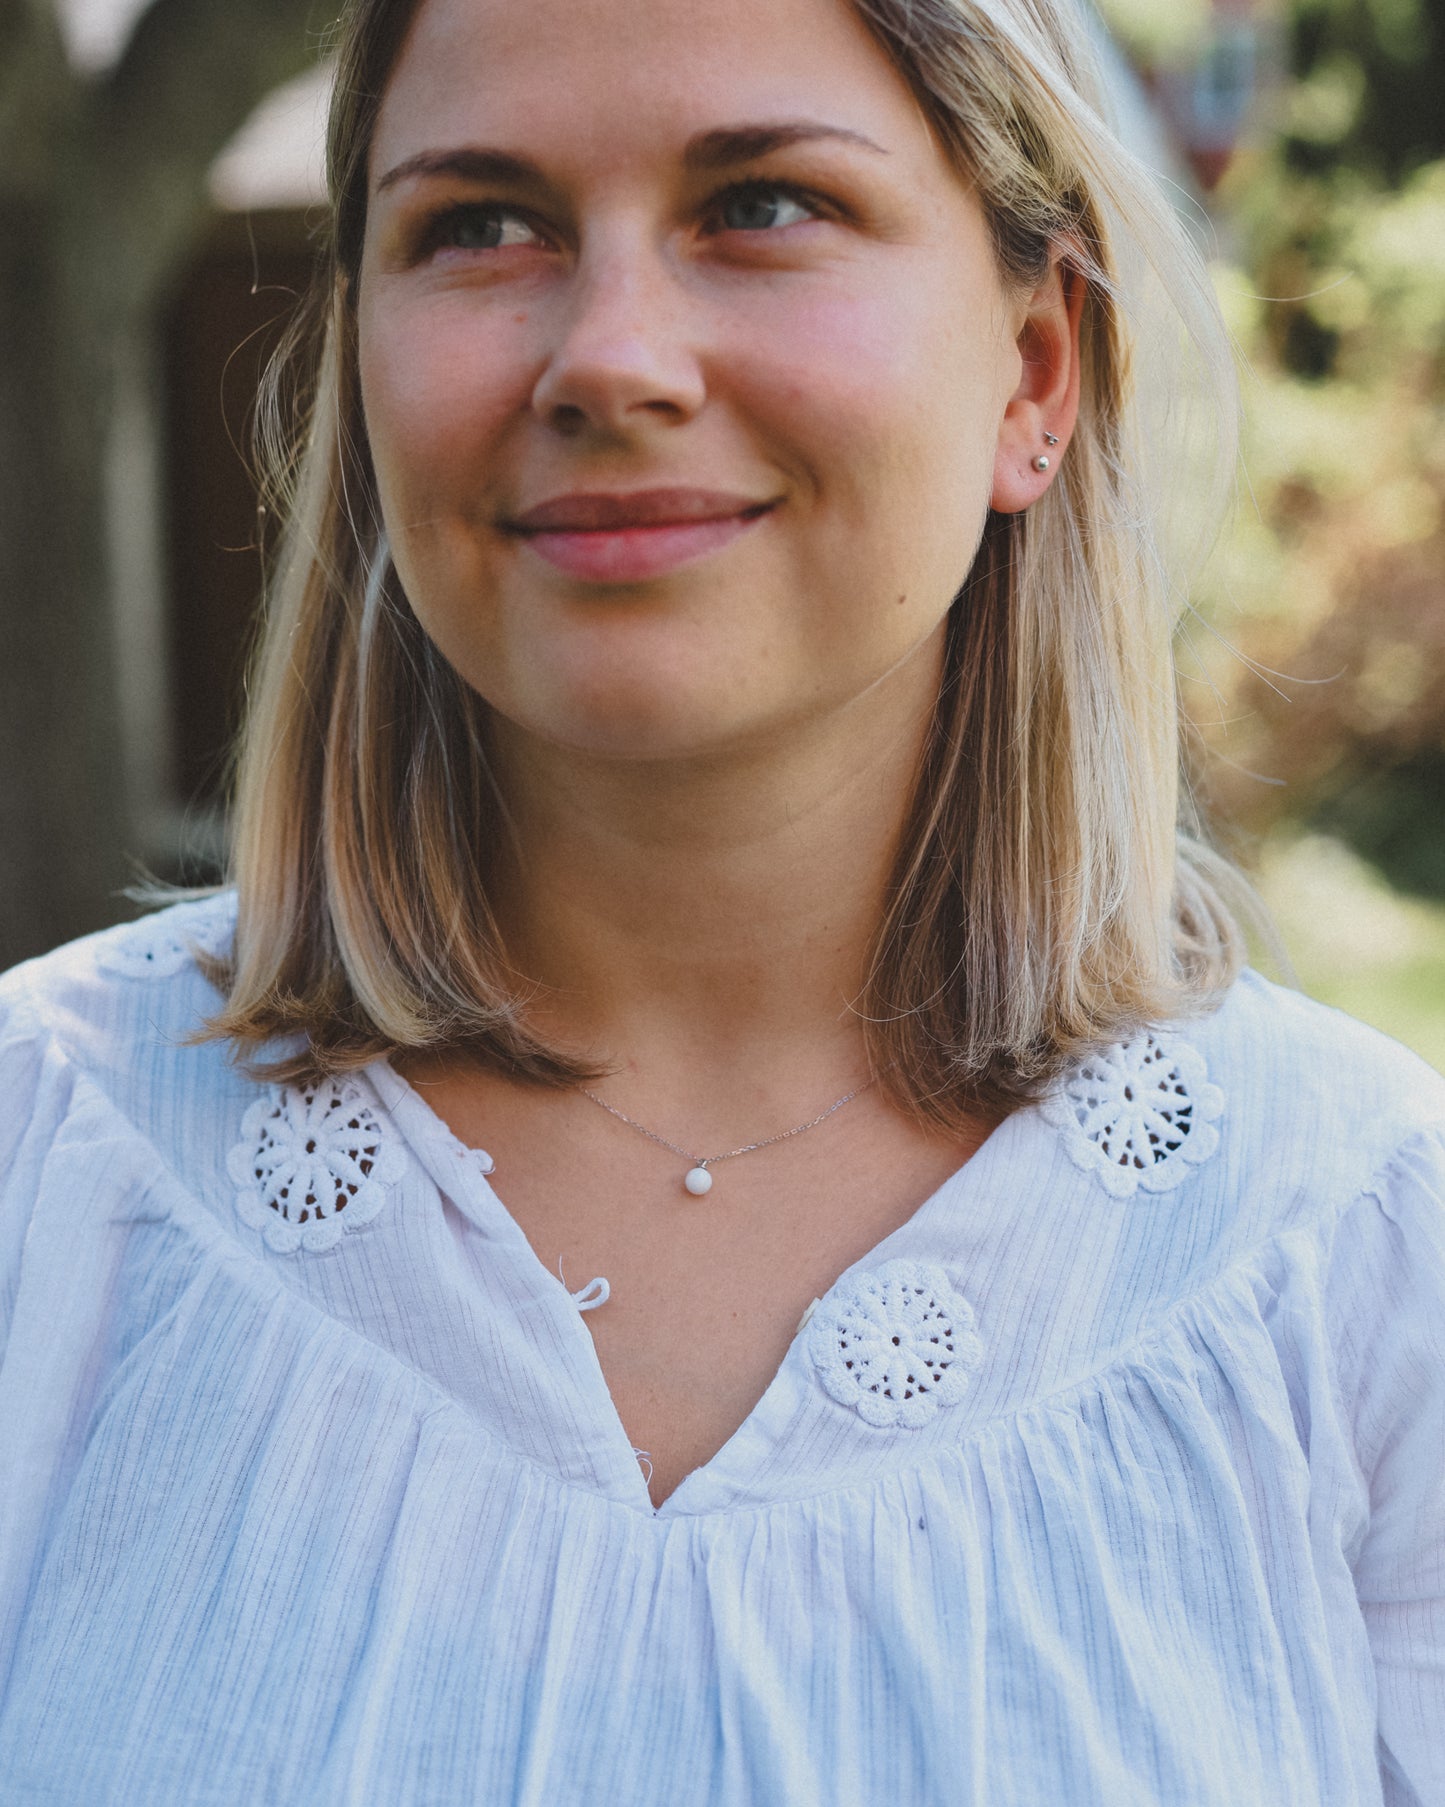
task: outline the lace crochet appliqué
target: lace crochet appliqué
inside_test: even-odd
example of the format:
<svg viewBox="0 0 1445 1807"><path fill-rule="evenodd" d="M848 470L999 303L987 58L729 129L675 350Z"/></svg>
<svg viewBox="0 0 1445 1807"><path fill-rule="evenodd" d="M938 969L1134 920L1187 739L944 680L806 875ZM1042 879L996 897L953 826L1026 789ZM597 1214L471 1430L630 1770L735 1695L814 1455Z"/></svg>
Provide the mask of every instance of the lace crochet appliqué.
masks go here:
<svg viewBox="0 0 1445 1807"><path fill-rule="evenodd" d="M1224 1093L1208 1081L1205 1063L1198 1051L1181 1039L1153 1031L1085 1059L1042 1104L1043 1116L1061 1130L1065 1148L1078 1167L1093 1172L1106 1191L1116 1197L1128 1197L1140 1189L1160 1193L1176 1187L1218 1148L1219 1136L1215 1123L1224 1110Z"/></svg>
<svg viewBox="0 0 1445 1807"><path fill-rule="evenodd" d="M278 1253L317 1252L333 1247L343 1234L375 1219L405 1167L405 1151L386 1137L358 1083L339 1078L316 1086L274 1086L244 1114L240 1139L229 1156L229 1170L239 1186L235 1207L242 1222L263 1234L268 1245Z"/></svg>
<svg viewBox="0 0 1445 1807"><path fill-rule="evenodd" d="M101 971L124 978L163 978L173 976L194 961L197 951L219 956L229 948L234 926L234 898L225 894L172 907L124 927L105 939L96 959Z"/></svg>
<svg viewBox="0 0 1445 1807"><path fill-rule="evenodd" d="M895 1259L843 1280L814 1310L807 1329L809 1354L826 1390L838 1403L852 1407L873 1426L916 1428L963 1397L984 1352L971 1308L940 1266Z"/></svg>

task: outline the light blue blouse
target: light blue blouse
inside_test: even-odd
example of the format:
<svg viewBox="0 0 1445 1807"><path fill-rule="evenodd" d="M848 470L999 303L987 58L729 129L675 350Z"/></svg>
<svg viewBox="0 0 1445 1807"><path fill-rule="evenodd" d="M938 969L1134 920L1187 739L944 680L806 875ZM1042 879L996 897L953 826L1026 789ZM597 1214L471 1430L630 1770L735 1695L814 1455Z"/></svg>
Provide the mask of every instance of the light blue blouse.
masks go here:
<svg viewBox="0 0 1445 1807"><path fill-rule="evenodd" d="M507 1175L456 1141L387 1064L312 1092L261 1087L189 1033L216 1002L190 951L226 943L229 899L177 908L15 970L0 993L0 1800L74 1807L356 1803L374 1807L746 1807L1104 1807L1442 1807L1445 1796L1445 1086L1403 1051L1345 1019L1246 975L1213 1017L1157 1030L1084 1064L1042 1104L1007 1119L976 1157L815 1304L763 1398L735 1436L657 1510L605 1387L587 1324L607 1276L553 1276L503 1207Z"/></svg>

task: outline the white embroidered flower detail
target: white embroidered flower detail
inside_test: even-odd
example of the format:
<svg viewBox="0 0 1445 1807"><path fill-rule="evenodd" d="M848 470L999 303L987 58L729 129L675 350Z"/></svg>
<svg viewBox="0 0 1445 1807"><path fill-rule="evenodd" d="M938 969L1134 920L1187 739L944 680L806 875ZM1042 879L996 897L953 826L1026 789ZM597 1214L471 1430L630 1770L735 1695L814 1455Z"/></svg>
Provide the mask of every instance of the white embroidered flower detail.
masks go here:
<svg viewBox="0 0 1445 1807"><path fill-rule="evenodd" d="M984 1352L971 1307L940 1266L898 1258L844 1279L813 1309L807 1332L809 1353L825 1389L838 1403L852 1407L872 1426L915 1428L962 1399Z"/></svg>
<svg viewBox="0 0 1445 1807"><path fill-rule="evenodd" d="M97 963L102 971L124 978L161 978L173 976L194 961L197 951L218 957L228 949L234 929L235 897L229 892L177 905L111 932L98 948Z"/></svg>
<svg viewBox="0 0 1445 1807"><path fill-rule="evenodd" d="M1068 1155L1083 1170L1093 1172L1108 1193L1116 1197L1128 1197L1140 1188L1159 1193L1176 1187L1218 1148L1219 1136L1215 1123L1224 1110L1224 1093L1208 1081L1206 1065L1198 1051L1181 1039L1151 1030L1125 1044L1117 1044L1082 1061L1041 1105L1043 1116L1061 1130Z"/></svg>
<svg viewBox="0 0 1445 1807"><path fill-rule="evenodd" d="M344 1232L373 1221L385 1203L391 1186L402 1175L407 1161L401 1146L385 1137L360 1085L342 1077L316 1086L274 1086L244 1114L240 1139L228 1157L229 1171L240 1187L235 1202L240 1221L262 1233L268 1245L279 1253L318 1252L334 1246Z"/></svg>

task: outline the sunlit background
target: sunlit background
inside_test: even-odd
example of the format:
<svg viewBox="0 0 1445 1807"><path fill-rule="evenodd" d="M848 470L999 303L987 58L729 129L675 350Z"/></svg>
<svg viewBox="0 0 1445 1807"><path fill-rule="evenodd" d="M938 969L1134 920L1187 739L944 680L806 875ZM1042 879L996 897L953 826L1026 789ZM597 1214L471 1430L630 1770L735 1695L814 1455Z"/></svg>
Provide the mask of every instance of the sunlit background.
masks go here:
<svg viewBox="0 0 1445 1807"><path fill-rule="evenodd" d="M1215 280L1237 347L1245 401L1245 457L1235 515L1180 639L1185 698L1202 743L1204 792L1223 846L1256 875L1304 988L1388 1030L1445 1069L1445 302L1445 4L1440 0L1233 0L1106 0L1108 20L1185 149L1205 202Z"/></svg>
<svg viewBox="0 0 1445 1807"><path fill-rule="evenodd" d="M245 458L257 372L306 276L320 184L327 14L287 0L57 0L0 0L0 957L5 963L133 911L121 892L142 868L171 880L210 879L224 850L226 758L260 586L262 528ZM1199 740L1199 791L1223 847L1258 878L1301 984L1445 1062L1445 0L1099 0L1117 113L1137 151L1158 170L1207 251L1238 351L1246 408L1246 453L1233 520L1180 633L1184 697Z"/></svg>

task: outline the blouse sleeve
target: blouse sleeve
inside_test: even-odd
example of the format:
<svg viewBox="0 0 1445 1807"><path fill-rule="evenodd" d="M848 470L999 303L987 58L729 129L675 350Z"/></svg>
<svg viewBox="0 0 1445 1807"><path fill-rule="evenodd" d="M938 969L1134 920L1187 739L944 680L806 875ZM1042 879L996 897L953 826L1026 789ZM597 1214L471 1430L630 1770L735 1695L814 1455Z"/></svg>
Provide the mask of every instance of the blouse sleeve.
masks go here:
<svg viewBox="0 0 1445 1807"><path fill-rule="evenodd" d="M1354 1566L1356 1588L1370 1637L1378 1684L1378 1757L1386 1807L1445 1807L1445 1134L1430 1132L1409 1141L1338 1227L1329 1286L1334 1345L1340 1353L1342 1390L1369 1504L1368 1526Z"/></svg>
<svg viewBox="0 0 1445 1807"><path fill-rule="evenodd" d="M28 1021L28 1012L0 1006L0 1363L3 1367L18 1292L26 1238L32 1218L34 1203L52 1140L66 1113L71 1086L70 1068L51 1041Z"/></svg>

